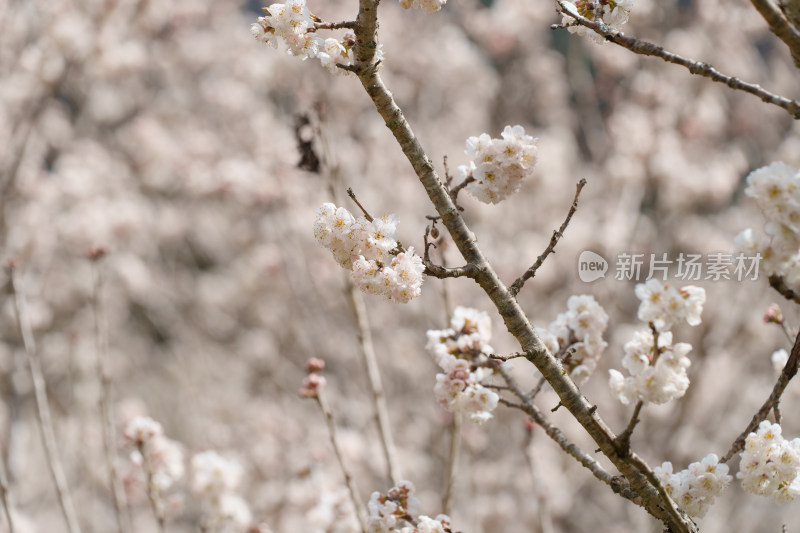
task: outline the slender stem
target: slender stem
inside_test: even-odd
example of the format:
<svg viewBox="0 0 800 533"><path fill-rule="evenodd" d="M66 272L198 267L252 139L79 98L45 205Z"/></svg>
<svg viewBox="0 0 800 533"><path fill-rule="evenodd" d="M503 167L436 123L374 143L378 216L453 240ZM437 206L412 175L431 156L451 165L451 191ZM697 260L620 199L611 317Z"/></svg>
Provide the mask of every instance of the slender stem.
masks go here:
<svg viewBox="0 0 800 533"><path fill-rule="evenodd" d="M2 503L3 511L8 527L8 533L15 533L15 527L11 512L10 493L9 494L8 476L6 470L4 461L0 459L0 502Z"/></svg>
<svg viewBox="0 0 800 533"><path fill-rule="evenodd" d="M555 533L547 495L542 489L542 483L536 465L533 441L533 427L527 431L526 437L523 443L523 453L530 472L533 485L533 489L538 501L537 515L539 519L539 524L541 533Z"/></svg>
<svg viewBox="0 0 800 533"><path fill-rule="evenodd" d="M505 405L523 411L538 425L544 429L545 433L554 441L568 454L589 470L596 478L610 486L615 492L641 506L641 500L636 493L629 488L626 483L608 473L594 458L584 452L576 445L567 439L560 429L552 425L543 414L520 388L516 381L500 366L499 371L511 390L520 400L520 404L512 403L501 397L499 401Z"/></svg>
<svg viewBox="0 0 800 533"><path fill-rule="evenodd" d="M365 365L372 397L376 423L379 430L381 444L386 462L387 476L395 487L402 477L397 464L396 449L393 439L385 395L370 328L363 295L348 277L348 294L358 329L358 336Z"/></svg>
<svg viewBox="0 0 800 533"><path fill-rule="evenodd" d="M37 418L45 450L49 470L57 492L59 502L69 533L80 533L80 528L72 501L71 495L59 456L57 443L47 397L46 384L37 351L33 334L26 312L24 290L18 277L16 267L12 264L10 269L11 279L11 285L14 297L14 307L19 329L23 342L33 385L37 410Z"/></svg>
<svg viewBox="0 0 800 533"><path fill-rule="evenodd" d="M768 0L751 0L752 4L769 25L771 32L787 45L790 51L796 66L800 69L800 31L792 25L778 7Z"/></svg>
<svg viewBox="0 0 800 533"><path fill-rule="evenodd" d="M761 421L765 420L769 413L778 403L783 393L789 382L797 373L800 360L800 333L796 338L789 357L768 398L754 415L745 430L736 438L728 451L722 458L720 462L724 463L731 459L733 455L744 449L746 438L750 433L755 431Z"/></svg>
<svg viewBox="0 0 800 533"><path fill-rule="evenodd" d="M328 406L321 389L315 397L316 401L323 413L328 429L330 440L344 477L362 533L367 533L367 528L365 520L365 512L353 477L345 464L341 449L339 445L336 427L332 412Z"/></svg>
<svg viewBox="0 0 800 533"><path fill-rule="evenodd" d="M137 446L143 462L142 466L146 476L146 492L157 523L159 532L164 533L166 529L165 522L165 512L159 488L154 482L153 467L149 452L146 448L147 442L139 442Z"/></svg>
<svg viewBox="0 0 800 533"><path fill-rule="evenodd" d="M117 462L115 450L114 427L110 396L111 380L105 365L105 360L108 349L107 329L103 319L104 313L102 302L103 275L98 256L92 263L95 278L92 299L95 322L95 335L97 355L96 360L96 370L100 385L100 396L98 401L100 410L104 446L115 515L120 533L129 533L130 529L129 517L124 517L124 512L127 508L127 501L117 469Z"/></svg>
<svg viewBox="0 0 800 533"><path fill-rule="evenodd" d="M762 101L780 107L785 110L796 119L800 119L800 102L777 95L765 90L758 85L745 82L737 78L723 74L709 64L692 60L668 51L662 47L655 44L627 36L600 22L591 21L581 16L563 0L557 0L561 11L574 19L574 23L591 29L606 39L637 54L658 57L667 62L683 66L692 74L708 78L715 82L724 83L732 89L749 93L759 97ZM552 29L560 28L562 26L556 25Z"/></svg>
<svg viewBox="0 0 800 533"><path fill-rule="evenodd" d="M549 255L555 252L555 247L563 234L577 209L579 196L587 181L582 178L576 186L576 192L573 201L566 217L559 229L553 232L549 244L543 253L539 256L534 264L519 278L509 287L509 292L515 297L527 280L534 277L537 271Z"/></svg>
<svg viewBox="0 0 800 533"><path fill-rule="evenodd" d="M462 419L460 413L454 413L449 428L450 443L448 451L448 459L446 471L444 495L442 501L442 513L449 515L450 513L452 504L453 490L455 483L458 461L461 445L461 433Z"/></svg>

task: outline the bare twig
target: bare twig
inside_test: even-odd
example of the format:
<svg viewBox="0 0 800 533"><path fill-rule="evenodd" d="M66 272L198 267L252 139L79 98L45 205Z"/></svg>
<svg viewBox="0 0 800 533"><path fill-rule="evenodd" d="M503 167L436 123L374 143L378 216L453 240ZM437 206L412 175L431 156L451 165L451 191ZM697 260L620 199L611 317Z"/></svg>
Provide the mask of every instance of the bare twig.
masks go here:
<svg viewBox="0 0 800 533"><path fill-rule="evenodd" d="M537 514L541 533L555 533L546 492L546 488L542 491L542 483L536 467L533 440L533 423L527 428L526 437L523 443L523 452L530 471L533 484L533 490L538 502Z"/></svg>
<svg viewBox="0 0 800 533"><path fill-rule="evenodd" d="M352 189L353 188L348 188L347 191L348 196L354 201L361 210L365 217L371 223L374 219L358 200L355 194Z"/></svg>
<svg viewBox="0 0 800 533"><path fill-rule="evenodd" d="M639 400L635 406L634 411L628 424L624 431L617 437L618 444L622 453L626 453L630 448L630 439L637 423L639 422L639 415L643 405L643 401Z"/></svg>
<svg viewBox="0 0 800 533"><path fill-rule="evenodd" d="M461 440L460 436L462 423L461 415L458 413L454 413L449 428L450 444L448 450L448 458L445 476L445 488L444 495L442 499L442 512L449 515L451 509L453 490L455 483L457 468L458 458L460 454Z"/></svg>
<svg viewBox="0 0 800 533"><path fill-rule="evenodd" d="M99 261L106 251L98 250L90 254L95 278L92 299L95 320L96 362L96 370L100 385L99 405L103 432L103 443L107 461L110 487L114 506L115 515L120 533L129 533L130 529L129 516L125 516L127 508L127 501L117 469L115 438L111 400L111 380L105 365L105 359L108 349L107 330L104 323L104 313L102 305L103 271Z"/></svg>
<svg viewBox="0 0 800 533"><path fill-rule="evenodd" d="M562 236L568 225L578 206L578 198L587 181L582 178L578 183L576 187L576 192L573 201L566 217L559 229L553 232L549 244L543 253L539 256L534 264L519 278L508 288L512 296L516 296L524 284L528 279L533 278L538 270L549 255L555 252L555 247Z"/></svg>
<svg viewBox="0 0 800 533"><path fill-rule="evenodd" d="M784 278L782 276L775 274L769 275L769 285L788 300L800 304L800 294L791 289L786 283Z"/></svg>
<svg viewBox="0 0 800 533"><path fill-rule="evenodd" d="M425 267L425 274L434 277L441 279L460 277L474 277L478 271L473 265L468 264L464 266L451 268L434 264L430 258L430 247L435 246L428 239L430 232L430 227L426 227L426 231L424 237L424 245L423 264Z"/></svg>
<svg viewBox="0 0 800 533"><path fill-rule="evenodd" d="M317 29L354 29L356 22L354 21L342 21L340 22L328 23L320 22L316 22L314 26Z"/></svg>
<svg viewBox="0 0 800 533"><path fill-rule="evenodd" d="M3 512L8 526L8 533L15 533L15 527L11 512L11 500L9 492L8 476L6 470L4 461L0 459L0 502L3 508Z"/></svg>
<svg viewBox="0 0 800 533"><path fill-rule="evenodd" d="M352 475L346 465L339 445L336 427L332 412L327 404L322 391L318 391L314 398L322 411L328 428L330 440L344 477L362 533L367 533L367 528L365 520L365 513L355 481Z"/></svg>
<svg viewBox="0 0 800 533"><path fill-rule="evenodd" d="M358 337L372 395L376 423L378 427L387 470L387 476L394 487L402 479L397 463L396 452L391 429L385 395L374 347L363 295L348 277L348 295L358 327Z"/></svg>
<svg viewBox="0 0 800 533"><path fill-rule="evenodd" d="M69 533L80 533L80 529L64 471L59 458L57 442L47 398L46 385L33 334L26 312L24 290L18 277L16 266L12 260L10 267L11 285L14 298L14 307L19 329L23 342L33 385L37 410L37 418L46 454L49 470L57 492L60 505Z"/></svg>
<svg viewBox="0 0 800 533"><path fill-rule="evenodd" d="M800 334L798 334L788 359L769 397L754 415L746 428L734 441L731 447L728 451L722 458L720 462L724 463L731 459L733 455L744 449L745 440L750 433L755 431L758 426L768 415L770 410L777 406L784 391L790 380L797 374L800 357Z"/></svg>
<svg viewBox="0 0 800 533"><path fill-rule="evenodd" d="M606 39L637 54L658 57L667 62L683 66L693 74L708 78L715 82L724 83L732 89L749 93L755 95L765 102L780 107L785 110L796 119L800 119L800 102L783 97L767 91L758 85L745 82L737 78L723 74L709 64L688 59L666 50L662 47L652 43L626 36L601 22L591 21L581 16L576 12L568 7L564 0L557 0L562 12L575 19L575 23L591 29ZM551 27L555 29L561 26L555 25Z"/></svg>

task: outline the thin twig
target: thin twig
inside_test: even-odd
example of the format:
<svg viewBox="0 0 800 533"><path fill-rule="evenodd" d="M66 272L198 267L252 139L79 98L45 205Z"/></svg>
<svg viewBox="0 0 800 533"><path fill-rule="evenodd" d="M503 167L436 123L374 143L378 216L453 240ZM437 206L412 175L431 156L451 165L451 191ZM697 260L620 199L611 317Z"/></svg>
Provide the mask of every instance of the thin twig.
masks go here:
<svg viewBox="0 0 800 533"><path fill-rule="evenodd" d="M658 45L624 35L601 22L591 21L581 16L576 12L568 7L564 0L557 0L562 12L575 20L575 23L591 29L606 39L637 54L658 57L667 62L683 66L693 74L708 78L715 82L724 83L732 89L749 93L755 95L765 102L780 107L785 110L796 119L800 119L800 102L777 95L767 91L758 85L745 82L737 78L723 74L707 63L694 61L671 52ZM557 30L560 26L554 25L550 27Z"/></svg>
<svg viewBox="0 0 800 533"><path fill-rule="evenodd" d="M353 191L352 188L348 188L347 191L348 196L354 201L361 210L365 217L371 223L374 219L358 200Z"/></svg>
<svg viewBox="0 0 800 533"><path fill-rule="evenodd" d="M384 390L373 342L364 300L362 293L348 277L347 288L349 298L358 330L358 337L364 362L366 367L369 385L371 390L376 423L379 430L380 440L386 462L387 476L394 487L402 478L397 465L396 451L393 439Z"/></svg>
<svg viewBox="0 0 800 533"><path fill-rule="evenodd" d="M785 389L789 382L796 374L798 370L798 363L800 360L800 333L796 338L787 362L784 367L768 398L760 408L754 415L746 428L734 441L729 450L722 458L720 462L724 463L731 459L733 455L744 449L745 440L750 433L755 431L761 421L765 420L769 413L778 403Z"/></svg>
<svg viewBox="0 0 800 533"><path fill-rule="evenodd" d="M773 274L768 277L770 286L783 296L788 300L800 304L800 293L796 292L787 285L784 278L781 275Z"/></svg>
<svg viewBox="0 0 800 533"><path fill-rule="evenodd" d="M430 227L427 226L424 236L424 245L423 264L425 267L425 274L440 279L460 277L474 277L478 271L473 265L468 264L461 267L448 268L444 266L437 265L433 263L430 257L430 247L435 246L433 243L429 242L428 238L430 234Z"/></svg>
<svg viewBox="0 0 800 533"><path fill-rule="evenodd" d="M111 380L105 365L105 360L108 349L108 343L107 330L103 319L104 315L102 304L103 273L102 266L99 262L105 251L97 250L90 255L94 273L94 284L92 298L95 322L96 360L96 370L100 385L99 405L103 432L103 442L108 470L110 487L114 506L114 511L120 533L129 533L130 527L129 516L124 516L127 509L127 501L116 466L117 462L111 399Z"/></svg>
<svg viewBox="0 0 800 533"><path fill-rule="evenodd" d="M499 402L509 407L518 409L524 412L538 425L544 429L545 433L553 440L567 453L588 469L596 478L610 486L615 492L637 504L642 505L638 495L628 487L626 483L619 484L619 480L606 471L594 458L584 452L576 445L567 439L560 429L550 424L544 415L521 390L516 382L504 368L500 367L499 372L510 388L522 403L519 404L500 398Z"/></svg>
<svg viewBox="0 0 800 533"><path fill-rule="evenodd" d="M154 480L153 467L151 460L150 453L145 447L151 445L147 442L142 440L137 442L137 447L142 459L142 467L146 476L146 492L157 523L159 533L164 533L166 530L166 522L164 505L161 499L160 489Z"/></svg>
<svg viewBox="0 0 800 533"><path fill-rule="evenodd" d="M526 436L523 442L523 453L530 472L533 485L533 491L538 501L537 515L539 519L539 524L541 533L554 533L554 528L550 511L547 494L542 489L542 485L535 462L535 456L533 444L533 427L527 428Z"/></svg>
<svg viewBox="0 0 800 533"><path fill-rule="evenodd" d="M319 22L315 22L315 28L319 30L320 29L330 29L328 30L337 29L355 29L356 21L340 21L342 22L329 23Z"/></svg>
<svg viewBox="0 0 800 533"><path fill-rule="evenodd" d="M630 420L626 428L617 438L621 453L626 453L630 448L630 439L637 423L639 422L639 415L644 403L642 400L639 400L636 405Z"/></svg>
<svg viewBox="0 0 800 533"><path fill-rule="evenodd" d="M8 476L6 470L4 461L0 459L0 502L2 503L3 511L8 527L8 533L15 533L15 526L12 518Z"/></svg>
<svg viewBox="0 0 800 533"><path fill-rule="evenodd" d="M543 253L539 256L534 264L519 278L508 288L512 296L516 296L526 281L534 276L548 256L555 251L555 247L562 236L568 225L578 206L578 199L582 190L587 182L583 177L576 186L576 192L573 201L566 217L559 229L553 232L549 244Z"/></svg>
<svg viewBox="0 0 800 533"><path fill-rule="evenodd" d="M33 385L37 410L37 418L46 454L49 470L57 492L59 502L69 533L81 533L65 474L58 455L58 447L47 397L46 384L37 351L33 334L26 311L24 289L21 285L13 260L10 265L11 285L14 298L14 307L19 329L23 342Z"/></svg>
<svg viewBox="0 0 800 533"><path fill-rule="evenodd" d="M442 512L448 515L450 514L453 492L456 477L458 458L460 454L461 440L461 431L462 421L460 413L454 413L449 428L450 444L448 450L448 458L445 476L445 488L444 495L442 499Z"/></svg>
<svg viewBox="0 0 800 533"><path fill-rule="evenodd" d="M367 533L367 528L365 520L365 511L354 479L346 465L339 445L336 427L332 412L328 406L321 389L314 398L322 411L328 428L330 440L344 477L362 533Z"/></svg>

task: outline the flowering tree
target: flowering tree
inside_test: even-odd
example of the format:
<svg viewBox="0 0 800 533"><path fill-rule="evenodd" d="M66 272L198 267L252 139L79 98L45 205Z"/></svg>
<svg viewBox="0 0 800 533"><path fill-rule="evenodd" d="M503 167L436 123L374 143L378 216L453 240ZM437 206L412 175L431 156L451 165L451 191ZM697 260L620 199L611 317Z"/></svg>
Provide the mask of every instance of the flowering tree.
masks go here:
<svg viewBox="0 0 800 533"><path fill-rule="evenodd" d="M299 0L267 6L259 16L234 2L60 1L1 3L0 136L9 148L0 158L0 237L5 295L0 321L3 411L0 415L0 527L13 531L57 530L160 531L393 531L640 530L657 525L672 531L755 529L790 523L799 486L800 428L779 409L797 398L789 385L798 368L796 311L771 306L760 321L767 281L725 282L751 258L774 290L798 303L798 102L791 99L800 49L796 1L663 4L626 1L559 1L548 6L520 0L443 1ZM596 283L572 275L580 251L605 275L599 260L622 248L615 270ZM652 255L648 273L633 275L639 251ZM666 266L669 251L685 281L667 280ZM708 271L693 277L696 252L708 253ZM246 37L248 24L254 37L289 54L265 50Z"/></svg>
<svg viewBox="0 0 800 533"><path fill-rule="evenodd" d="M688 389L689 343L672 344L672 326L684 319L691 325L698 325L706 291L691 285L678 290L653 279L635 290L641 301L638 317L650 326L626 345L623 364L631 374L628 378L611 369L610 386L624 404L637 402L628 427L617 436L577 387L587 379L606 343L601 338L609 317L590 297L573 297L569 313L558 318L549 331L534 329L515 296L553 250L573 213L584 181L580 183L569 216L537 263L510 285L505 285L479 247L456 201L459 191L465 188L481 201L494 204L509 198L535 166L536 142L519 126L506 126L501 139L493 139L486 133L467 139L468 166L459 166L457 179L441 179L379 73L384 56L378 37L378 1L362 0L354 22L326 23L311 13L303 0L265 7L266 15L251 27L253 36L273 46L285 41L289 54L305 59L317 56L325 67L356 75L417 175L437 213L431 220L443 224L467 264L449 269L431 262L426 232L424 260L396 244L396 216L375 220L366 212L358 221L345 209L328 203L319 208L314 234L319 242L330 249L341 266L352 271L353 280L362 291L405 302L419 295L423 272L437 278L470 278L484 290L523 352L506 357L491 354L486 316L464 308L455 309L451 330L429 332L429 348L445 374L438 374L435 395L447 410L480 422L490 419L500 397L483 384L490 374L499 374L512 397L502 403L521 410L614 492L644 508L670 531L695 531L697 527L690 517L701 517L731 480L725 461L742 447L736 442L721 464L714 453L675 475L669 462L654 470L631 448L631 438L645 403L662 404L683 396ZM621 35L620 28L628 19L633 2L581 1L574 3L558 1L563 27L602 44L606 39L637 53L652 55L685 66L690 72L726 82L731 88L748 91L800 118L798 103L721 74L710 66L684 59L659 47ZM784 164L754 172L748 193L760 200L763 211L780 213L766 232L779 240L757 243L749 229L741 239L748 251L767 254L769 274L782 285L793 268L790 258L797 254L794 193L800 180L800 173ZM748 468L739 474L748 490L791 501L800 485L800 452L794 444L777 448L760 442L781 432L765 422L758 433L752 432L766 414L763 408L743 433L756 458L747 457ZM523 357L532 363L558 395L560 405L570 412L622 476L616 478L590 456L567 441L533 402L537 390L525 392L505 367L492 361ZM447 515L433 520L415 515L410 485L405 481L387 495L373 494L366 528L371 531L451 531ZM777 34L799 58L798 27L771 4L753 2ZM401 6L436 13L447 0L401 2ZM342 41L318 36L320 29L352 29ZM785 378L796 374L797 353L786 362ZM767 412L781 397L778 390L765 405ZM776 462L787 465L785 478L774 470ZM777 453L776 459L763 454Z"/></svg>

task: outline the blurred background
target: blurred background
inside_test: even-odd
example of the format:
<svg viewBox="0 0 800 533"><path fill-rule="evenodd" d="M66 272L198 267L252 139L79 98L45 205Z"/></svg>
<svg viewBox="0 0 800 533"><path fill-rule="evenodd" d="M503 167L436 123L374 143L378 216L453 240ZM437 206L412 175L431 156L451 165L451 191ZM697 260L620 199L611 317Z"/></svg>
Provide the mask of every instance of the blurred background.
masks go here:
<svg viewBox="0 0 800 533"><path fill-rule="evenodd" d="M0 0L0 162L0 305L0 438L19 532L65 530L36 425L32 386L12 304L6 263L16 259L44 368L59 447L84 531L105 532L115 528L99 411L95 313L106 325L118 459L136 532L157 531L138 467L130 463L121 429L135 415L150 415L190 454L212 449L242 464L245 474L239 490L261 531L348 532L358 527L316 404L296 396L310 356L326 359L327 392L347 459L366 502L373 490L389 490L355 325L346 296L346 274L312 238L313 211L326 200L345 205L344 188L351 187L372 214L398 213L402 243L420 248L431 207L409 165L355 78L331 75L315 61L301 61L254 41L248 28L261 11L258 2L198 0ZM466 219L501 278L509 284L539 256L566 214L579 178L589 180L564 240L518 297L534 324L547 327L573 294L592 294L609 314L608 350L583 391L615 431L622 431L631 413L608 390L608 368L621 368L622 347L638 328L633 280L614 280L613 259L620 253L664 254L732 252L734 235L748 227L761 230L764 220L743 192L747 172L777 160L800 168L800 125L782 110L671 65L549 28L560 20L552 2L527 0L453 0L437 14L403 11L395 0L380 5L384 79L439 171L466 163L464 140L484 132L496 138L506 124L519 124L540 141L536 177L500 206L486 206L462 195ZM676 471L712 452L722 456L767 396L776 377L769 354L790 344L776 326L762 323L763 312L772 301L780 302L790 324L797 327L800 314L761 280L709 281L702 326L676 328L674 340L692 343L691 388L682 400L645 409L632 446L653 466L672 460ZM536 429L529 450L523 415L500 406L485 426L465 425L452 511L455 528L466 533L661 531L646 513L613 494ZM422 296L405 306L365 297L404 477L416 484L424 515L441 512L450 416L437 405L432 392L437 367L425 351L425 330L447 327L441 280L427 279ZM746 0L638 0L625 31L790 98L798 98L798 73L785 49ZM800 519L797 505L779 506L747 494L734 482L700 523L702 531L778 531ZM446 282L453 303L488 311L494 322L493 346L499 354L519 349L474 283L460 279ZM170 490L168 532L198 531L199 509L184 480ZM583 249L600 253L612 263L607 277L587 285L577 278L577 258ZM357 12L356 0L317 0L309 8L325 21L352 20ZM800 436L800 422L792 414L800 392L793 382L782 402L785 436ZM562 409L551 417L585 451L595 448ZM520 360L514 370L525 385L539 379L534 367ZM558 402L549 390L537 399L546 411ZM441 246L451 266L463 263L447 244ZM94 264L86 255L99 247L108 253ZM98 294L94 280L99 272L104 281Z"/></svg>

